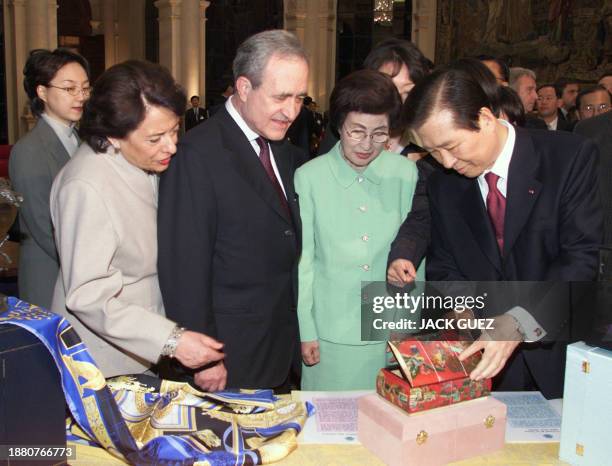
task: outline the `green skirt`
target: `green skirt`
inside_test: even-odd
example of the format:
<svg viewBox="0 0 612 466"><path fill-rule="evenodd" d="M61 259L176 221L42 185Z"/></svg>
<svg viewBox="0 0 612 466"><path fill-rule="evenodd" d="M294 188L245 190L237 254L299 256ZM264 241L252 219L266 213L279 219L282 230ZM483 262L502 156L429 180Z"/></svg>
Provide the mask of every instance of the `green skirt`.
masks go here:
<svg viewBox="0 0 612 466"><path fill-rule="evenodd" d="M302 376L301 389L308 391L335 391L358 390L374 390L376 383L376 375L381 368L385 367L387 358L385 342L363 345L349 345L333 343L328 341L319 340L320 354L320 362L313 366L302 365Z"/></svg>

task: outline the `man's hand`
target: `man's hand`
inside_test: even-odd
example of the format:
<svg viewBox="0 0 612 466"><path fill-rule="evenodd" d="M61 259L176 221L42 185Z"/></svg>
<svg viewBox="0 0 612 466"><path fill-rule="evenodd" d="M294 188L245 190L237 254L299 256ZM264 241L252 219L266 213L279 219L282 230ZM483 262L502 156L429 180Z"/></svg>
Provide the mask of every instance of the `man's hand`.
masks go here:
<svg viewBox="0 0 612 466"><path fill-rule="evenodd" d="M403 286L414 281L416 277L416 269L411 261L404 259L395 259L390 265L387 271L387 281L391 284L397 286Z"/></svg>
<svg viewBox="0 0 612 466"><path fill-rule="evenodd" d="M225 389L227 378L227 372L222 360L211 367L201 370L194 375L194 382L204 391L213 392Z"/></svg>
<svg viewBox="0 0 612 466"><path fill-rule="evenodd" d="M190 331L185 331L180 338L174 356L181 364L188 368L195 369L223 359L225 355L222 351L223 344L212 338L201 333Z"/></svg>
<svg viewBox="0 0 612 466"><path fill-rule="evenodd" d="M505 314L495 318L494 327L496 329L487 332L483 331L479 339L474 342L459 355L459 360L462 361L479 351L484 350L481 361L471 373L469 377L473 380L480 380L496 376L504 367L508 359L512 354L516 348L522 341L522 336L518 331L518 327L514 318L511 315Z"/></svg>
<svg viewBox="0 0 612 466"><path fill-rule="evenodd" d="M301 350L304 363L309 366L315 365L320 362L319 343L316 339L315 341L301 342Z"/></svg>

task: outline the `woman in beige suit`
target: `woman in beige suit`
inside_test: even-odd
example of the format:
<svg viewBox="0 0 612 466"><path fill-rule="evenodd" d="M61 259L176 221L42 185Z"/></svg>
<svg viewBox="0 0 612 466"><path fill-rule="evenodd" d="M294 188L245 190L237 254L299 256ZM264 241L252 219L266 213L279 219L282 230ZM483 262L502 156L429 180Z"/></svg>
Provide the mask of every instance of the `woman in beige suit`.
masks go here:
<svg viewBox="0 0 612 466"><path fill-rule="evenodd" d="M97 81L82 118L81 133L84 143L54 181L51 192L51 213L60 261L60 274L55 288L52 309L68 318L87 346L105 376L144 372L162 356L175 357L188 368L197 368L223 358L222 344L205 335L180 328L165 316L157 275L157 174L165 170L175 152L179 122L185 106L185 94L165 68L148 62L130 61L110 67Z"/></svg>

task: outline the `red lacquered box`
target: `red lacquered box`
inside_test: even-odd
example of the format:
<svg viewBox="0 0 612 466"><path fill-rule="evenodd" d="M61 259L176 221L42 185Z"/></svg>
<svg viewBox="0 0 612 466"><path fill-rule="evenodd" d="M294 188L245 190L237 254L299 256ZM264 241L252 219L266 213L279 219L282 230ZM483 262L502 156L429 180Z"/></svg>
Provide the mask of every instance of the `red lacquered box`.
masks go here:
<svg viewBox="0 0 612 466"><path fill-rule="evenodd" d="M461 362L457 357L471 343L463 341L431 340L407 340L394 343L389 342L389 346L399 365L398 369L381 369L378 375L376 386L378 394L405 411L411 413L449 405L489 395L491 388L491 380L472 381L468 374L476 367L481 357L480 352Z"/></svg>

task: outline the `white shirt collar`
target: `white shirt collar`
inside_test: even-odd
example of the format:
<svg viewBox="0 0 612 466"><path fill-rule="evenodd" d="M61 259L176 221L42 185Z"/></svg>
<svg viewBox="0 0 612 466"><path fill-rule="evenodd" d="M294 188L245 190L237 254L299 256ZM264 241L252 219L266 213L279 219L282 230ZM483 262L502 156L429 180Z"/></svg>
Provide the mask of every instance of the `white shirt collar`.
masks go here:
<svg viewBox="0 0 612 466"><path fill-rule="evenodd" d="M44 112L40 115L44 120L53 130L68 153L70 157L72 156L78 147L79 141L75 133L74 127L74 123L68 125L54 118Z"/></svg>
<svg viewBox="0 0 612 466"><path fill-rule="evenodd" d="M508 131L507 137L505 142L499 155L490 169L486 170L480 177L484 179L484 175L489 172L492 172L501 178L507 180L510 163L515 144L516 134L514 127L508 122L502 119L497 120L506 127Z"/></svg>
<svg viewBox="0 0 612 466"><path fill-rule="evenodd" d="M245 121L232 103L234 96L232 95L227 99L225 103L225 107L230 115L234 120L251 143L260 137L259 134L252 130Z"/></svg>
<svg viewBox="0 0 612 466"><path fill-rule="evenodd" d="M546 123L549 130L555 130L557 129L558 121L558 116L556 116L555 119L550 122L551 123Z"/></svg>

